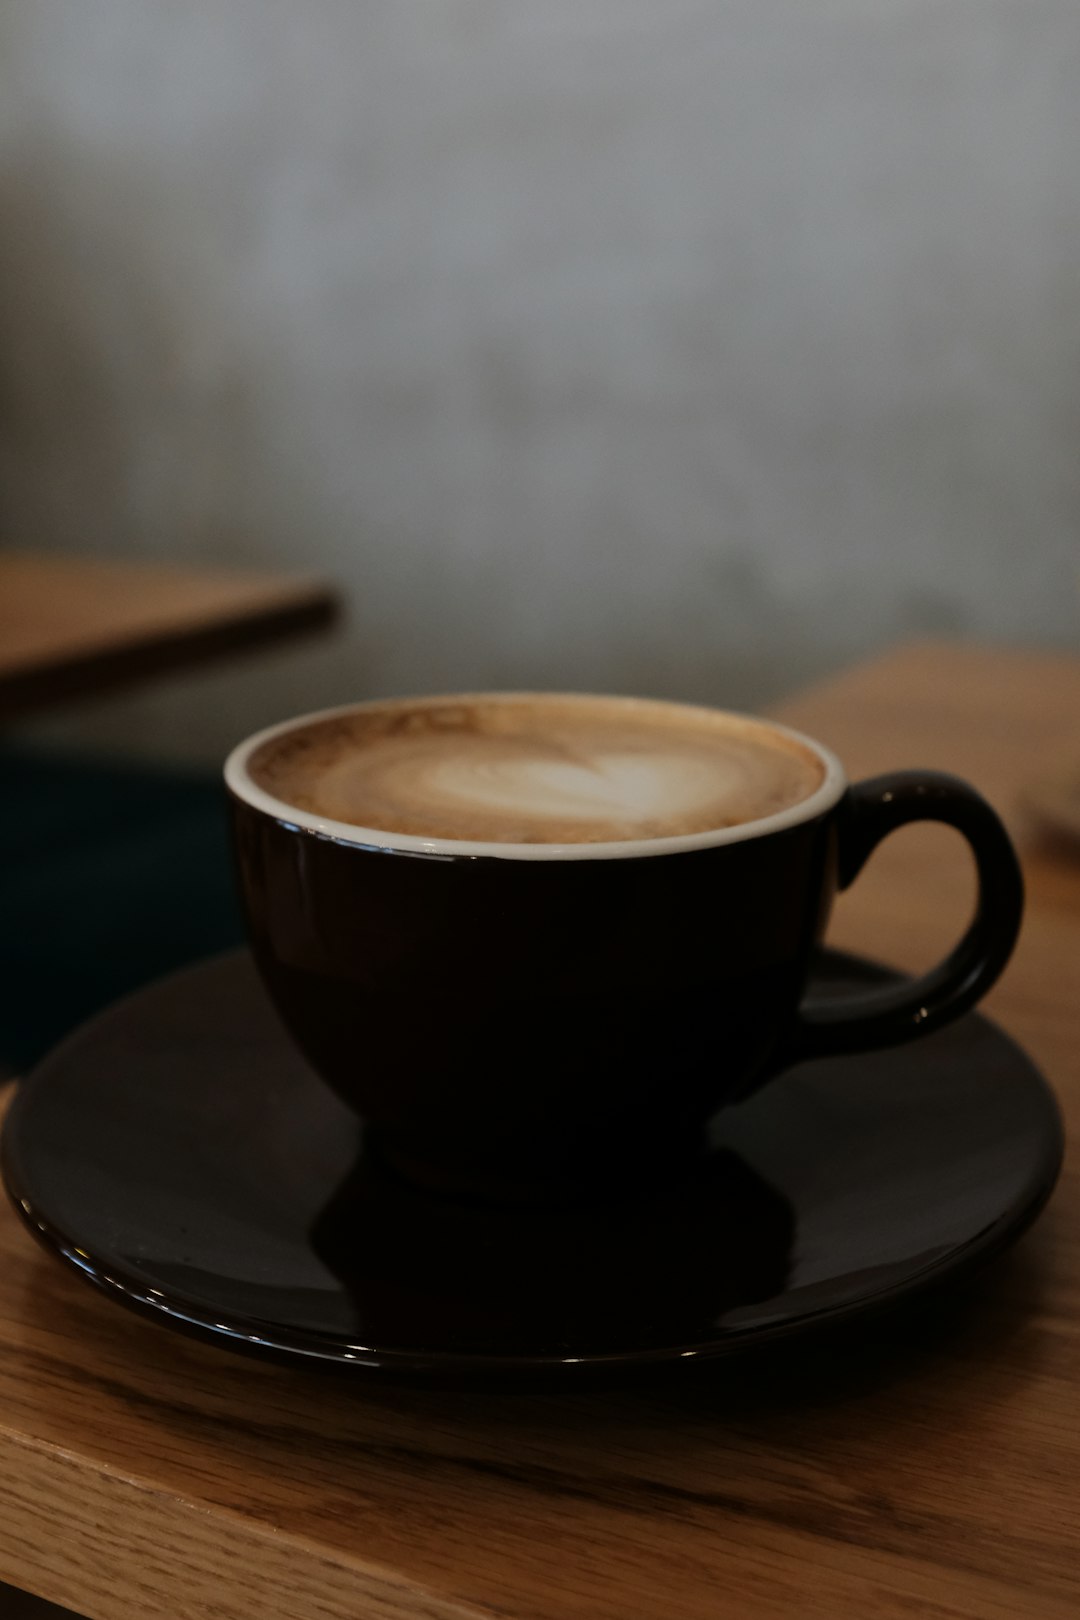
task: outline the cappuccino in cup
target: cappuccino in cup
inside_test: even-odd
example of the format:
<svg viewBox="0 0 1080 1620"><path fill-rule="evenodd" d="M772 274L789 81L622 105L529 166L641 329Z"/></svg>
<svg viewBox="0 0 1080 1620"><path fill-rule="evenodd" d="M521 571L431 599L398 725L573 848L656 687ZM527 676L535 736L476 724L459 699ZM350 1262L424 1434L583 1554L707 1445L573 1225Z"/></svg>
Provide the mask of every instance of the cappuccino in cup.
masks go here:
<svg viewBox="0 0 1080 1620"><path fill-rule="evenodd" d="M779 728L705 709L615 697L510 694L374 704L275 735L252 755L248 767L252 780L268 794L326 821L415 838L505 844L592 844L683 836L745 824L797 806L821 788L826 768L819 754Z"/></svg>

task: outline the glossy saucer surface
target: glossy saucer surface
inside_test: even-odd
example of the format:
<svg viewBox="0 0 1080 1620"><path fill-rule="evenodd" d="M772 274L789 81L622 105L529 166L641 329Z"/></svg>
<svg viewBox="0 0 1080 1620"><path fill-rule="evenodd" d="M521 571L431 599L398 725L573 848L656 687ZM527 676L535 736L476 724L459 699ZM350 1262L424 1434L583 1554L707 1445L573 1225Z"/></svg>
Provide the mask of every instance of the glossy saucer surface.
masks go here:
<svg viewBox="0 0 1080 1620"><path fill-rule="evenodd" d="M362 1126L310 1071L284 1035L245 952L186 970L118 1004L69 1039L21 1086L4 1130L3 1169L8 1192L29 1227L53 1253L116 1299L181 1330L254 1354L441 1381L624 1370L720 1355L870 1310L919 1292L999 1250L1031 1222L1050 1194L1060 1167L1063 1134L1053 1093L1021 1050L979 1014L909 1048L800 1066L713 1121L710 1150L673 1185L593 1206L498 1211L442 1199L406 1186L364 1146ZM819 993L881 982L881 968L825 952L814 987Z"/></svg>

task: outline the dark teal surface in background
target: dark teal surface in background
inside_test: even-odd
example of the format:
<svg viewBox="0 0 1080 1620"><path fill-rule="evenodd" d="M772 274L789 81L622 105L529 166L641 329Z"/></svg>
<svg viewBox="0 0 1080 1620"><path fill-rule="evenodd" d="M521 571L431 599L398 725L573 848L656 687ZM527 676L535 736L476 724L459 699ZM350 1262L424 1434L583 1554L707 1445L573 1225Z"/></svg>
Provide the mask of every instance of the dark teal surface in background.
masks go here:
<svg viewBox="0 0 1080 1620"><path fill-rule="evenodd" d="M229 863L224 791L219 775L57 756L9 746L0 748L0 1070L25 1071L75 1025L122 994L188 962L240 943L243 931Z"/></svg>

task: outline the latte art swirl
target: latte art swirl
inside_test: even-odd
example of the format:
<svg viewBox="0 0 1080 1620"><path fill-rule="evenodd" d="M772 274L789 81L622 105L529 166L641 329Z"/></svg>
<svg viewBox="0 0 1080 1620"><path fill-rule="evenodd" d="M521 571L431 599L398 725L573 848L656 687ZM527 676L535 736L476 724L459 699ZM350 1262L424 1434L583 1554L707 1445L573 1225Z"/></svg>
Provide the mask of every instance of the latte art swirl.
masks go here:
<svg viewBox="0 0 1080 1620"><path fill-rule="evenodd" d="M817 756L767 725L703 709L618 698L497 696L377 704L318 720L270 739L250 760L251 776L267 793L299 809L349 826L425 838L505 843L584 843L647 839L724 828L772 814L803 801L820 786L824 772Z"/></svg>
<svg viewBox="0 0 1080 1620"><path fill-rule="evenodd" d="M542 758L522 757L510 749L488 751L493 757L432 763L427 773L429 795L437 801L491 811L502 817L540 816L578 823L598 822L608 828L615 820L652 820L669 816L676 805L684 807L711 802L716 792L716 773L711 762L688 759L676 753L636 756L632 754L600 754L587 760L552 757Z"/></svg>

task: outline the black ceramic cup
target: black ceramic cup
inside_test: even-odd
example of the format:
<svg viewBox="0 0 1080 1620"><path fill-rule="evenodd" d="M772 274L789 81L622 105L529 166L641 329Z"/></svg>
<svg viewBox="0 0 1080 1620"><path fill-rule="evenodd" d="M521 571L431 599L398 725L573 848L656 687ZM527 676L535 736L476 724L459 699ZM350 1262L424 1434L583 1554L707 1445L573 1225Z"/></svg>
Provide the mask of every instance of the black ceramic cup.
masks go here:
<svg viewBox="0 0 1080 1620"><path fill-rule="evenodd" d="M1022 911L1022 879L1016 855L996 813L971 786L934 772L902 771L849 785L837 757L817 742L775 725L766 729L809 751L821 764L820 787L790 809L705 833L608 843L523 845L427 839L321 819L267 794L248 769L263 743L326 717L307 716L261 733L234 749L226 765L239 882L256 963L286 1027L315 1069L365 1120L378 1150L400 1171L431 1186L500 1200L640 1186L686 1159L713 1113L801 1060L898 1044L923 1037L969 1010L998 977L1014 946ZM812 953L824 932L835 892L850 885L879 841L901 825L923 820L946 823L963 833L975 857L979 892L974 920L951 954L924 977L847 1000L817 1003L804 999ZM889 954L889 918L881 917L881 956Z"/></svg>

